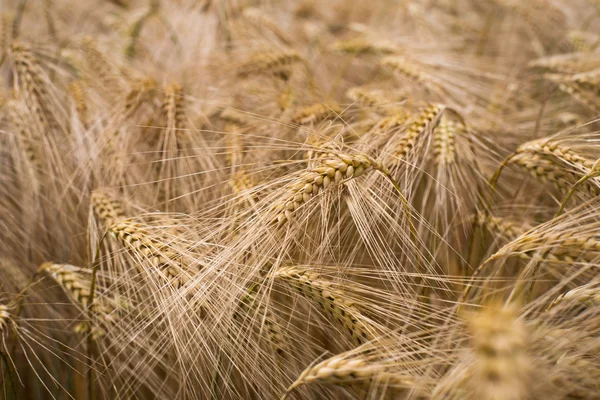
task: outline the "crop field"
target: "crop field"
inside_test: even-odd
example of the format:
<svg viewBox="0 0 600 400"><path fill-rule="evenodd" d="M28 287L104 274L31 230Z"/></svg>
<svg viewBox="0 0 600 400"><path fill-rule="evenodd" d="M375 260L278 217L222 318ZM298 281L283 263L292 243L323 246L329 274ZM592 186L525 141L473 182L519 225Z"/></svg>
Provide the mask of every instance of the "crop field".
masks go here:
<svg viewBox="0 0 600 400"><path fill-rule="evenodd" d="M600 400L600 0L0 0L0 400L269 400Z"/></svg>

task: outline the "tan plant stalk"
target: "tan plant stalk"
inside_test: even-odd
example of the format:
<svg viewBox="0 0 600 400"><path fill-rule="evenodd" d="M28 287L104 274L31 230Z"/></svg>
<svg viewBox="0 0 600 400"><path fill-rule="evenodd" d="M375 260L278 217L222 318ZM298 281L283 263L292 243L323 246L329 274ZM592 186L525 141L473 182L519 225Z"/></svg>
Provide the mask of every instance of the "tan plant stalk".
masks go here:
<svg viewBox="0 0 600 400"><path fill-rule="evenodd" d="M47 272L70 296L76 302L80 304L83 309L89 308L92 313L101 318L103 322L110 323L114 323L117 317L115 309L96 297L92 303L91 283L92 271L87 269L68 264L59 264L48 262L41 264L39 270Z"/></svg>
<svg viewBox="0 0 600 400"><path fill-rule="evenodd" d="M428 89L438 90L439 86L436 82L433 76L428 73L423 71L424 67L415 61L403 56L391 56L383 59L381 63L384 66L399 74L405 78Z"/></svg>
<svg viewBox="0 0 600 400"><path fill-rule="evenodd" d="M558 211L555 216L557 217L561 215L564 210L570 199L577 191L581 186L587 183L589 184L589 180L593 178L600 176L600 171L598 163L600 162L600 159L595 162L590 171L581 177L570 189L566 194L561 203Z"/></svg>
<svg viewBox="0 0 600 400"><path fill-rule="evenodd" d="M354 301L350 299L346 293L341 289L336 288L330 281L316 273L294 267L283 267L276 270L272 275L273 279L283 281L297 291L307 299L314 302L320 306L323 311L329 315L340 324L356 343L363 343L369 341L377 334L377 330L371 321L362 314Z"/></svg>
<svg viewBox="0 0 600 400"><path fill-rule="evenodd" d="M34 146L35 138L27 119L27 112L23 104L14 100L10 100L6 105L9 121L15 130L17 135L19 145L33 169L32 173L35 175L42 172L42 161L40 152Z"/></svg>
<svg viewBox="0 0 600 400"><path fill-rule="evenodd" d="M290 351L287 348L285 337L282 328L271 309L257 297L256 291L253 290L242 299L241 306L242 311L247 315L255 315L262 319L262 323L270 344L274 352L281 356L285 355ZM242 317L236 315L238 319L243 319Z"/></svg>
<svg viewBox="0 0 600 400"><path fill-rule="evenodd" d="M565 74L567 75L580 73L592 70L600 67L600 58L596 55L592 55L585 53L570 53L544 57L530 62L528 66L531 68L541 69L549 72Z"/></svg>
<svg viewBox="0 0 600 400"><path fill-rule="evenodd" d="M532 175L544 183L549 183L556 187L561 193L566 194L571 187L578 181L581 176L592 169L594 162L578 154L573 150L549 140L544 139L527 143L519 147L515 153L506 160L529 172ZM586 182L584 187L590 194L595 196L600 192L600 188L591 182Z"/></svg>
<svg viewBox="0 0 600 400"><path fill-rule="evenodd" d="M0 304L0 338L4 334L10 323L11 319L11 315L9 311L9 307L8 306L4 304Z"/></svg>
<svg viewBox="0 0 600 400"><path fill-rule="evenodd" d="M416 381L413 377L390 371L388 366L370 362L369 360L360 356L356 356L351 358L344 356L334 356L304 370L293 384L289 386L286 395L299 386L312 383L323 383L342 384L368 380L385 384L391 386L410 389L414 387Z"/></svg>
<svg viewBox="0 0 600 400"><path fill-rule="evenodd" d="M226 121L237 125L244 126L250 125L254 120L250 114L231 108L225 108L219 115L220 118Z"/></svg>
<svg viewBox="0 0 600 400"><path fill-rule="evenodd" d="M289 75L289 68L295 64L303 61L302 57L296 52L292 50L279 52L276 51L270 52L262 52L251 55L238 69L238 76L243 77L249 77L261 75L273 75L282 77L286 79Z"/></svg>
<svg viewBox="0 0 600 400"><path fill-rule="evenodd" d="M592 52L597 49L600 44L600 36L595 33L577 30L571 30L567 35L568 38L576 52L581 52L583 53Z"/></svg>
<svg viewBox="0 0 600 400"><path fill-rule="evenodd" d="M122 94L124 90L124 82L117 67L106 54L99 50L95 39L86 35L81 42L81 49L89 68L94 70L93 78L85 80L90 84L97 88L111 100L115 99L117 95Z"/></svg>
<svg viewBox="0 0 600 400"><path fill-rule="evenodd" d="M289 45L293 44L293 40L288 33L284 30L268 16L266 12L258 8L250 7L252 8L246 8L243 13L244 17L248 19L253 24L258 28L265 28L270 31L281 40L284 44Z"/></svg>
<svg viewBox="0 0 600 400"><path fill-rule="evenodd" d="M580 155L570 148L569 147L548 139L539 139L528 142L522 145L517 149L517 153L529 152L539 154L553 156L567 163L583 167L591 170L595 161Z"/></svg>
<svg viewBox="0 0 600 400"><path fill-rule="evenodd" d="M256 200L252 193L249 193L250 190L255 187L255 183L252 178L245 170L242 169L235 173L230 182L231 187L233 192L236 196L240 196L243 201L247 202L251 206L255 204Z"/></svg>
<svg viewBox="0 0 600 400"><path fill-rule="evenodd" d="M165 89L165 95L162 108L163 115L166 117L167 124L165 125L170 129L176 129L178 132L186 128L186 120L185 97L183 89L178 83L170 83Z"/></svg>
<svg viewBox="0 0 600 400"><path fill-rule="evenodd" d="M49 92L49 87L39 61L33 52L28 46L18 43L13 43L10 50L13 61L14 69L16 77L16 92L22 99L39 123L40 132L44 132L56 128L57 124L50 108L53 102Z"/></svg>
<svg viewBox="0 0 600 400"><path fill-rule="evenodd" d="M124 212L122 203L108 195L107 193L101 190L92 191L91 200L93 210L97 217L107 226L111 225L116 221L124 217L125 213Z"/></svg>
<svg viewBox="0 0 600 400"><path fill-rule="evenodd" d="M445 106L437 104L430 104L422 110L407 127L405 132L397 144L392 164L396 165L402 161L416 146L419 141L426 132L434 129L438 124L445 109Z"/></svg>
<svg viewBox="0 0 600 400"><path fill-rule="evenodd" d="M8 52L9 44L12 40L12 34L11 30L14 16L10 13L6 12L1 13L0 25L1 23L0 32L0 60L3 60Z"/></svg>
<svg viewBox="0 0 600 400"><path fill-rule="evenodd" d="M317 103L312 105L307 106L299 110L293 115L292 122L303 125L314 124L321 122L329 118L334 118L338 117L342 110L338 106L321 103Z"/></svg>
<svg viewBox="0 0 600 400"><path fill-rule="evenodd" d="M478 212L476 219L477 225L484 227L496 235L501 235L507 239L512 240L524 234L524 233L531 228L525 223L504 218L493 216L483 212Z"/></svg>
<svg viewBox="0 0 600 400"><path fill-rule="evenodd" d="M128 36L129 40L125 52L126 57L131 59L135 57L137 50L138 40L142 30L147 21L158 12L160 2L156 0L152 0L146 12L141 15L131 26L129 29Z"/></svg>
<svg viewBox="0 0 600 400"><path fill-rule="evenodd" d="M455 143L457 134L464 132L465 128L461 123L452 121L452 120L444 116L442 116L438 125L433 130L433 134L434 154L437 165L449 165L454 163L456 158L456 148Z"/></svg>
<svg viewBox="0 0 600 400"><path fill-rule="evenodd" d="M277 97L277 103L279 107L283 113L282 120L287 113L285 112L287 111L291 112L292 108L296 102L296 96L294 92L291 87L288 87L282 91Z"/></svg>
<svg viewBox="0 0 600 400"><path fill-rule="evenodd" d="M70 92L74 102L77 115L82 124L84 128L87 128L89 123L88 118L88 107L86 99L86 94L81 81L79 80L74 80L69 86Z"/></svg>
<svg viewBox="0 0 600 400"><path fill-rule="evenodd" d="M485 261L474 272L461 297L461 302L466 299L475 281L492 261L505 257L516 256L528 260L538 260L546 262L573 263L577 261L588 263L595 262L600 255L600 243L594 235L586 235L574 236L574 231L544 230L535 229L525 233L504 246Z"/></svg>
<svg viewBox="0 0 600 400"><path fill-rule="evenodd" d="M131 90L127 94L125 100L125 111L126 115L130 116L137 111L138 108L143 104L152 100L157 93L157 84L155 80L151 78L143 78L134 82Z"/></svg>
<svg viewBox="0 0 600 400"><path fill-rule="evenodd" d="M577 175L570 172L563 167L537 154L525 153L519 153L510 160L516 165L528 172L532 176L544 183L553 185L557 189L565 196L571 187L578 179ZM586 185L591 192L595 192L598 190L590 185Z"/></svg>
<svg viewBox="0 0 600 400"><path fill-rule="evenodd" d="M600 305L600 288L596 285L584 285L570 290L560 295L547 307L547 312L563 303L571 303L580 304L586 307L595 307Z"/></svg>
<svg viewBox="0 0 600 400"><path fill-rule="evenodd" d="M409 120L411 116L408 112L402 109L396 109L392 111L391 115L382 118L375 124L374 128L376 132L386 133L391 130L404 126Z"/></svg>
<svg viewBox="0 0 600 400"><path fill-rule="evenodd" d="M600 91L600 73L597 69L593 71L580 73L574 75L566 76L559 74L545 74L544 77L549 80L556 83L560 90L570 95L576 100L593 111L596 112L600 110L600 102L598 99L598 94Z"/></svg>
<svg viewBox="0 0 600 400"><path fill-rule="evenodd" d="M353 39L336 41L332 46L334 50L343 53L358 55L370 54L381 55L389 55L402 53L402 49L392 43L381 41L368 40L368 39L359 37Z"/></svg>
<svg viewBox="0 0 600 400"><path fill-rule="evenodd" d="M391 101L384 95L383 91L379 90L371 90L361 87L353 87L346 92L347 97L355 102L359 105L365 107L374 107L383 105Z"/></svg>
<svg viewBox="0 0 600 400"><path fill-rule="evenodd" d="M331 154L323 159L315 168L310 168L295 180L294 182L287 186L287 195L277 203L272 206L276 214L273 221L283 225L288 221L292 220L293 212L318 194L332 185L341 183L345 180L355 178L360 176L367 170L374 166L374 162L365 156L361 155Z"/></svg>
<svg viewBox="0 0 600 400"><path fill-rule="evenodd" d="M511 307L487 307L468 318L473 353L475 358L471 378L471 383L474 393L471 399L510 400L527 399L531 362L527 353L527 331L523 322L517 319L516 311Z"/></svg>
<svg viewBox="0 0 600 400"><path fill-rule="evenodd" d="M244 151L243 129L235 123L227 123L224 129L227 134L225 135L226 147L226 159L229 165L235 169L241 165L243 161Z"/></svg>
<svg viewBox="0 0 600 400"><path fill-rule="evenodd" d="M339 146L339 143L333 140L326 136L325 137L321 134L317 134L315 135L310 135L307 140L307 144L309 148L303 152L303 159L309 161L309 167L313 167L319 165L319 159L325 157L330 153L335 153Z"/></svg>
<svg viewBox="0 0 600 400"><path fill-rule="evenodd" d="M516 255L528 259L540 257L548 261L562 262L571 263L577 260L590 262L596 259L600 250L600 242L592 235L585 235L574 237L572 232L542 232L532 231L522 236L506 246L497 253L498 256L503 255Z"/></svg>
<svg viewBox="0 0 600 400"><path fill-rule="evenodd" d="M114 222L107 228L123 246L136 254L143 256L143 260L135 263L136 267L140 273L149 273L160 271L169 281L176 288L180 288L188 282L190 277L186 269L187 266L183 259L183 256L172 250L167 244L161 243L156 239L152 238L147 230L140 224L127 219L121 219ZM144 264L148 262L152 269L149 272Z"/></svg>

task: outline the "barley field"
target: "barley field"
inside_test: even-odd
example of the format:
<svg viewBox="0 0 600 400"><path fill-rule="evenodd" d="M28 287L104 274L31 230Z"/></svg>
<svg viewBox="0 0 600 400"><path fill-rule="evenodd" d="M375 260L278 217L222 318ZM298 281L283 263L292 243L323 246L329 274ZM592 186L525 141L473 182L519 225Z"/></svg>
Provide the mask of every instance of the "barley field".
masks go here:
<svg viewBox="0 0 600 400"><path fill-rule="evenodd" d="M0 399L167 400L355 399L360 400L600 400L600 1L587 0L0 0Z"/></svg>

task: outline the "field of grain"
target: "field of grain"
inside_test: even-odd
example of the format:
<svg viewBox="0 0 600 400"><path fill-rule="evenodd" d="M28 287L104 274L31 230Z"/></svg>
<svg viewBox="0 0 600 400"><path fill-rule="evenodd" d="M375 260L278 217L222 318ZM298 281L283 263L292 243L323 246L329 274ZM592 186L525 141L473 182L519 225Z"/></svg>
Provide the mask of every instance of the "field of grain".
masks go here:
<svg viewBox="0 0 600 400"><path fill-rule="evenodd" d="M129 400L137 399L512 400L600 399L600 1L587 0L0 0L0 399Z"/></svg>

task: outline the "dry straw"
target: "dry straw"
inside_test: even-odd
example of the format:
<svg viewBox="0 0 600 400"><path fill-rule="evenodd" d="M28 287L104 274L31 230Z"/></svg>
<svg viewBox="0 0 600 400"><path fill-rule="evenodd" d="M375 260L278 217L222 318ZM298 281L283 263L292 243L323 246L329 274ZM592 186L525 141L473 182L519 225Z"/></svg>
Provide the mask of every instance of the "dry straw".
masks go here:
<svg viewBox="0 0 600 400"><path fill-rule="evenodd" d="M338 106L321 103L317 103L312 105L307 106L297 111L292 118L292 122L303 125L314 124L318 123L330 118L331 119L338 117L342 110Z"/></svg>
<svg viewBox="0 0 600 400"><path fill-rule="evenodd" d="M395 146L396 148L392 163L396 165L406 158L424 137L425 134L432 131L436 127L440 120L445 109L445 106L437 104L430 104L422 109L411 121L402 136Z"/></svg>
<svg viewBox="0 0 600 400"><path fill-rule="evenodd" d="M461 123L453 121L447 117L443 116L437 126L433 130L433 140L435 160L438 165L447 166L453 164L456 159L456 138L457 134L464 133L465 128Z"/></svg>
<svg viewBox="0 0 600 400"><path fill-rule="evenodd" d="M355 55L364 55L368 54L377 55L389 55L401 53L402 49L392 43L383 41L370 40L366 38L356 37L358 38L337 41L332 46L335 51Z"/></svg>
<svg viewBox="0 0 600 400"><path fill-rule="evenodd" d="M563 304L571 304L580 305L586 307L597 307L600 303L600 288L593 284L591 285L585 285L570 290L560 295L555 299L552 302L547 309L548 311Z"/></svg>
<svg viewBox="0 0 600 400"><path fill-rule="evenodd" d="M520 221L499 217L493 216L483 212L479 212L475 218L477 225L484 227L494 234L494 236L500 235L507 239L512 240L522 235L531 228L527 225Z"/></svg>
<svg viewBox="0 0 600 400"><path fill-rule="evenodd" d="M285 282L309 300L314 302L319 305L321 309L339 323L353 340L357 343L363 343L372 339L377 331L369 319L362 314L357 307L358 303L350 298L341 288L337 288L333 283L316 273L294 267L283 267L273 272L273 278Z"/></svg>
<svg viewBox="0 0 600 400"><path fill-rule="evenodd" d="M40 266L39 270L47 273L68 293L70 297L84 309L89 309L96 316L101 318L103 322L112 323L116 321L116 311L96 296L92 296L92 271L90 270L68 264L59 264L47 262Z"/></svg>
<svg viewBox="0 0 600 400"><path fill-rule="evenodd" d="M472 398L496 400L518 400L527 398L530 373L532 366L527 353L527 344L528 334L523 322L519 320L513 307L487 307L468 317L474 361L471 377L471 383L474 394Z"/></svg>
<svg viewBox="0 0 600 400"><path fill-rule="evenodd" d="M323 158L319 165L304 172L289 185L286 188L286 195L272 206L276 214L274 221L282 225L288 221L292 220L294 211L298 209L312 198L318 195L321 191L326 190L332 185L336 185L341 183L345 180L356 178L360 176L374 165L374 162L365 156L361 155L349 155L341 154L331 154Z"/></svg>
<svg viewBox="0 0 600 400"><path fill-rule="evenodd" d="M0 337L5 333L8 327L11 320L11 317L8 306L4 304L0 304Z"/></svg>
<svg viewBox="0 0 600 400"><path fill-rule="evenodd" d="M120 219L111 224L108 229L123 246L142 259L135 260L135 265L139 272L143 274L152 274L158 272L162 273L167 280L176 288L182 287L189 279L189 274L186 270L186 265L183 259L183 255L174 250L166 243L162 243L157 239L152 237L142 224L126 219Z"/></svg>
<svg viewBox="0 0 600 400"><path fill-rule="evenodd" d="M293 384L288 388L287 393L302 385L313 383L347 384L358 381L365 381L378 382L387 385L401 388L412 389L415 385L415 379L408 375L404 375L390 371L386 366L369 362L368 359L357 356L351 358L342 355L332 357L304 370Z"/></svg>
<svg viewBox="0 0 600 400"><path fill-rule="evenodd" d="M287 79L290 74L289 68L298 63L303 61L302 57L294 50L278 52L278 51L256 53L250 56L238 69L238 76L243 77L248 77L264 75L272 75Z"/></svg>

